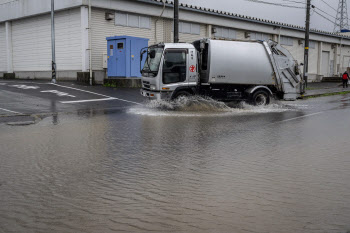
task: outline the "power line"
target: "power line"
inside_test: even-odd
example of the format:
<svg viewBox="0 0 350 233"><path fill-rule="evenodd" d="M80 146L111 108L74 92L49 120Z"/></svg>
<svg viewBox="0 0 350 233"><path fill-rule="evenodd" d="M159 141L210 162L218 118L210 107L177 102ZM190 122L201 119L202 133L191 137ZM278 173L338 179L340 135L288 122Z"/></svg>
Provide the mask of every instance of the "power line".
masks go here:
<svg viewBox="0 0 350 233"><path fill-rule="evenodd" d="M281 1L293 3L304 4L305 6L305 2L300 1L288 0L281 0Z"/></svg>
<svg viewBox="0 0 350 233"><path fill-rule="evenodd" d="M277 3L268 2L260 0L244 0L247 1L257 3L265 4L269 5L273 5L278 6L291 8L304 9L306 8L304 7L294 6L288 5Z"/></svg>
<svg viewBox="0 0 350 233"><path fill-rule="evenodd" d="M328 4L328 3L323 0L321 0L322 2L332 9L337 12L337 10L333 7Z"/></svg>
<svg viewBox="0 0 350 233"><path fill-rule="evenodd" d="M317 7L315 7L316 9L329 16L335 19L337 18L324 11Z"/></svg>
<svg viewBox="0 0 350 233"><path fill-rule="evenodd" d="M330 19L321 14L315 10L315 12L313 12L325 19L333 24L335 23Z"/></svg>

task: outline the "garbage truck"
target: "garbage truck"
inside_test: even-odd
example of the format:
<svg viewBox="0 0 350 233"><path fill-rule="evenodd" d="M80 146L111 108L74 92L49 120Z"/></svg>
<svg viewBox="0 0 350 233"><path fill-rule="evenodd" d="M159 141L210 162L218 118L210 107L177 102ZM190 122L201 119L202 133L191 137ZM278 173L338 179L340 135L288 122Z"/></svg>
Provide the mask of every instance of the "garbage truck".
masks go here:
<svg viewBox="0 0 350 233"><path fill-rule="evenodd" d="M171 100L192 95L198 95L212 98L216 100L227 102L232 101L246 101L254 105L268 105L272 98L283 100L295 100L303 94L303 80L298 62L293 58L289 51L274 41L251 41L202 39L189 43L161 43L147 47L141 50L141 59L145 60L141 72L142 76L141 80L142 84L141 94L151 99L164 100Z"/></svg>

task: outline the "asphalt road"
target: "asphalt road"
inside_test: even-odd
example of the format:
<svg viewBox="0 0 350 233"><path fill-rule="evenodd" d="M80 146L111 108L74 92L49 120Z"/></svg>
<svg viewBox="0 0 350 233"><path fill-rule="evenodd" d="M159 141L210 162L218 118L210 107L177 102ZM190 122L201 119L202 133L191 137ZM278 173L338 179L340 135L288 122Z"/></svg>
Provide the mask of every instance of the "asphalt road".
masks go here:
<svg viewBox="0 0 350 233"><path fill-rule="evenodd" d="M125 88L119 89L106 88L101 86L87 86L79 85L69 82L62 82L58 84L52 84L48 82L36 81L16 81L0 80L0 117L0 122L15 122L33 119L33 117L43 117L57 113L70 113L79 111L81 114L84 110L88 111L109 110L115 110L125 108L132 105L140 105L144 100L140 94L138 89L129 89Z"/></svg>
<svg viewBox="0 0 350 233"><path fill-rule="evenodd" d="M244 104L238 107L231 108L219 102L197 98L175 103L145 101L136 90L81 86L70 83L51 84L40 82L5 81L0 80L0 232L85 232L226 232L289 233L293 232L320 233L347 233L350 229L350 95L331 96L291 102L275 102L265 107L255 107Z"/></svg>

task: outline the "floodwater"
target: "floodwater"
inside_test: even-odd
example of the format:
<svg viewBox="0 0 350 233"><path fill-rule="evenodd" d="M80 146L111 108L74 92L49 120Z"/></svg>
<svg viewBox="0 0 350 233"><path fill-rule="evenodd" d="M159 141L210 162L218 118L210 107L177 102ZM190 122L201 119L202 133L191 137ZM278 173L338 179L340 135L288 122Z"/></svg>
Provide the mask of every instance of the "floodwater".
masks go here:
<svg viewBox="0 0 350 233"><path fill-rule="evenodd" d="M33 125L23 126L0 125L0 232L254 232L261 233L265 232L288 233L301 232L344 233L350 230L350 146L349 99L342 97L328 97L314 100L292 102L288 104L275 103L267 107L253 107L245 104L231 108L214 101L197 99L184 103L151 102L144 106L131 106L125 109L107 110L87 110L66 114L54 114Z"/></svg>

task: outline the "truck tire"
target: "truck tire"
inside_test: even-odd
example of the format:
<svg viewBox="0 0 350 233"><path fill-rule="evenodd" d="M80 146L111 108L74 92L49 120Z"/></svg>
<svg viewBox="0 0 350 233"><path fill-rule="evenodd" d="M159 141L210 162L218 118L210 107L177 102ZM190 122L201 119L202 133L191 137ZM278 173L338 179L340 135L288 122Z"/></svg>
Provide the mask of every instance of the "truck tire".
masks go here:
<svg viewBox="0 0 350 233"><path fill-rule="evenodd" d="M186 98L191 95L188 91L178 91L173 98L174 99Z"/></svg>
<svg viewBox="0 0 350 233"><path fill-rule="evenodd" d="M264 106L269 104L270 102L270 94L266 91L262 90L258 90L252 94L251 103L256 106Z"/></svg>

